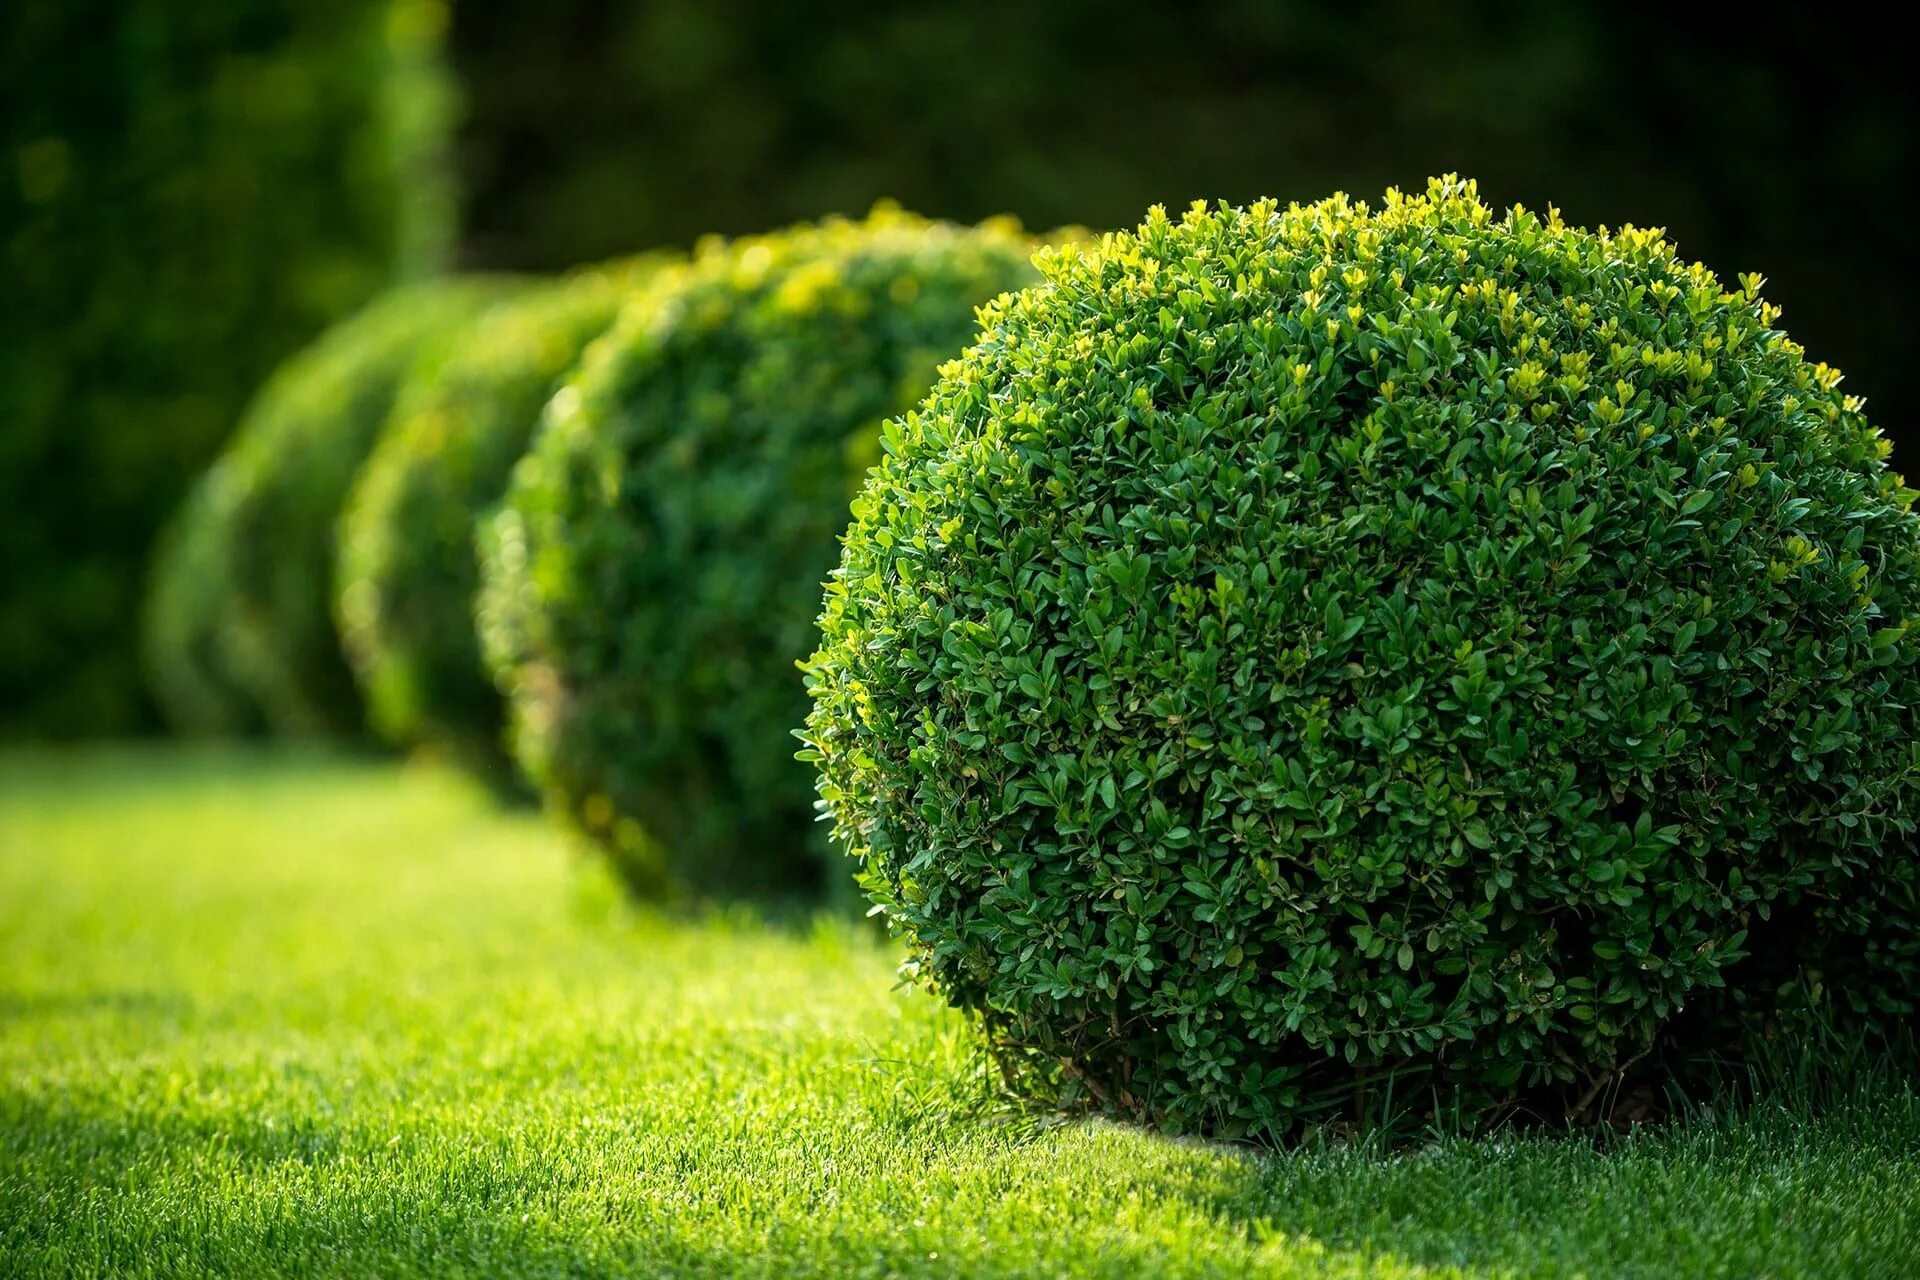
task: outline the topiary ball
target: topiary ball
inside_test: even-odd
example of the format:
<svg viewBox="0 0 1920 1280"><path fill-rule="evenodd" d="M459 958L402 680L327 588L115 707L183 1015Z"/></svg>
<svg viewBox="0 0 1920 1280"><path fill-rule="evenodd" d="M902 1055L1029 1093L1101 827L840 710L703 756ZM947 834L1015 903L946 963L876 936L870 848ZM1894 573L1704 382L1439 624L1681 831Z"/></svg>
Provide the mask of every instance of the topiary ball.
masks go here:
<svg viewBox="0 0 1920 1280"><path fill-rule="evenodd" d="M827 594L807 738L826 809L927 982L981 1019L1016 1078L1177 1130L1279 1134L1311 1115L1400 1102L1486 1117L1515 1102L1572 1113L1675 1026L1682 1007L1733 988L1764 1002L1778 973L1756 963L1895 907L1864 889L1898 883L1912 912L1915 768L1917 516L1859 402L1775 328L1754 276L1730 290L1651 230L1585 231L1517 207L1498 214L1449 178L1383 203L1195 208L1041 262L1046 282L989 309L979 341L886 436ZM1911 952L1882 985L1910 992L1920 973Z"/></svg>
<svg viewBox="0 0 1920 1280"><path fill-rule="evenodd" d="M812 821L810 776L793 761L792 729L805 717L806 695L796 664L812 649L819 593L863 471L877 456L878 424L922 396L939 362L974 330L977 305L1033 278L1030 243L1011 224L953 227L882 208L864 221L833 220L776 234L702 246L690 264L664 272L588 355L553 401L489 534L480 619L482 640L510 700L518 758L553 803L608 850L639 892L804 893L820 887L825 842Z"/></svg>
<svg viewBox="0 0 1920 1280"><path fill-rule="evenodd" d="M472 619L479 574L474 535L476 516L498 502L545 403L588 343L610 325L624 302L664 263L660 258L644 258L582 272L496 303L402 387L392 417L355 483L340 524L336 611L342 642L365 697L371 726L381 737L400 745L434 744L486 773L504 774L501 701L480 660Z"/></svg>
<svg viewBox="0 0 1920 1280"><path fill-rule="evenodd" d="M404 376L429 349L492 303L523 286L503 279L468 278L398 289L337 326L280 368L256 397L224 454L190 497L169 544L176 549L158 566L147 647L156 687L171 706L186 707L178 690L211 688L207 675L244 696L272 729L288 733L357 733L364 723L361 705L334 634L331 605L335 523L355 473L374 443Z"/></svg>
<svg viewBox="0 0 1920 1280"><path fill-rule="evenodd" d="M262 728L259 708L231 676L221 650L219 621L228 588L226 531L237 492L230 455L217 460L190 490L187 499L159 539L143 609L141 644L148 685L166 723L177 732L198 736L239 736Z"/></svg>

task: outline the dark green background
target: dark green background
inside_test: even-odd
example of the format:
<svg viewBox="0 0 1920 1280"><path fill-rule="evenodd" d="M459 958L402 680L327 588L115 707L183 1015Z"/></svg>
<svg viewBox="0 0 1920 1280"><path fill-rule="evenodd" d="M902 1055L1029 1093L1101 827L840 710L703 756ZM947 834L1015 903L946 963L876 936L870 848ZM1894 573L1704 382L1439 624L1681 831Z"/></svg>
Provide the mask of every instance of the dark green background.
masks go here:
<svg viewBox="0 0 1920 1280"><path fill-rule="evenodd" d="M1665 225L1686 253L1725 273L1762 270L1792 332L1877 406L1876 420L1898 436L1919 397L1905 389L1910 346L1903 302L1920 258L1907 191L1919 159L1912 45L1843 6L1459 3L1309 4L1252 1L1146 6L1091 2L785 5L744 0L556 0L536 6L469 2L456 11L454 50L474 95L461 145L468 185L466 252L505 266L556 264L652 241L749 230L890 195L924 212L970 218L1010 210L1033 224L1132 225L1154 201L1180 207L1197 197L1314 199L1340 188L1363 198L1452 169L1477 177L1490 200L1558 204L1573 221Z"/></svg>
<svg viewBox="0 0 1920 1280"><path fill-rule="evenodd" d="M242 403L275 364L329 321L397 279L439 268L452 231L451 189L441 167L450 103L435 60L446 13L431 0L5 0L0 14L0 733L69 737L149 728L154 722L137 659L138 612L150 543L191 479L231 430Z"/></svg>
<svg viewBox="0 0 1920 1280"><path fill-rule="evenodd" d="M1907 192L1917 160L1915 70L1894 28L1837 7L1554 4L1043 3L792 4L763 0L456 0L449 53L467 104L452 156L464 197L457 259L472 267L549 268L896 199L929 214L969 218L1009 210L1033 225L1130 225L1152 201L1181 206L1197 196L1315 198L1339 187L1364 197L1450 169L1477 176L1493 201L1555 202L1577 222L1664 224L1686 252L1723 272L1764 271L1790 331L1818 358L1840 366L1904 457L1920 448L1904 298L1919 264ZM384 160L383 105L424 91L347 31L388 5L251 0L16 0L0 10L0 241L7 254L0 361L0 731L69 735L150 727L133 657L137 591L152 533L268 366L343 309L433 257L440 169L421 155ZM41 144L66 139L65 165Z"/></svg>

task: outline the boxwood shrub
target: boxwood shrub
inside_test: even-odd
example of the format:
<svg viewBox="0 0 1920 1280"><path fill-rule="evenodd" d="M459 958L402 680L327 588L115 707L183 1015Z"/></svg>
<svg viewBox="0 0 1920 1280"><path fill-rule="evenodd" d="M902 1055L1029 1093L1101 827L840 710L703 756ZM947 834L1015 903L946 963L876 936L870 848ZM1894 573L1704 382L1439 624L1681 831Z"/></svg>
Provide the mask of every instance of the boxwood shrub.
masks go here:
<svg viewBox="0 0 1920 1280"><path fill-rule="evenodd" d="M688 264L663 273L587 356L553 401L492 525L480 614L481 637L510 701L518 758L554 804L606 847L641 892L789 893L818 888L826 843L812 821L810 777L793 759L792 729L804 718L807 697L795 664L811 650L819 594L862 472L877 457L878 424L922 396L940 362L973 332L977 305L1033 278L1030 244L1012 224L953 227L884 208L862 221L837 219L765 236L705 244Z"/></svg>
<svg viewBox="0 0 1920 1280"><path fill-rule="evenodd" d="M1457 1115L1577 1114L1693 1007L1765 1006L1794 955L1843 957L1883 1011L1912 1010L1914 901L1917 516L1860 404L1779 330L1753 275L1729 287L1650 230L1586 231L1518 207L1498 213L1455 178L1383 202L1196 207L1041 263L1046 282L990 309L977 344L947 368L923 407L889 424L827 595L806 737L826 810L862 865L864 885L911 943L915 973L981 1019L1015 1080L1175 1129L1278 1134L1315 1113L1404 1103Z"/></svg>
<svg viewBox="0 0 1920 1280"><path fill-rule="evenodd" d="M258 731L264 724L258 707L231 674L221 644L223 608L230 585L226 559L232 508L239 495L231 453L216 460L189 492L186 502L160 537L144 607L141 642L149 689L164 719L175 732L204 736L233 736Z"/></svg>
<svg viewBox="0 0 1920 1280"><path fill-rule="evenodd" d="M499 697L481 663L474 634L473 600L479 578L474 538L476 514L496 504L546 402L586 344L611 325L621 305L662 262L652 257L584 271L495 304L404 385L391 418L353 487L339 531L337 612L341 638L362 689L372 729L395 744L433 744L486 772L499 774L505 763L499 748L503 719Z"/></svg>
<svg viewBox="0 0 1920 1280"><path fill-rule="evenodd" d="M505 279L473 278L418 284L395 291L334 328L278 370L256 397L226 452L191 494L156 569L147 635L148 665L158 693L189 727L217 727L234 714L231 706L206 719L189 690L225 689L242 695L271 728L286 733L354 733L364 717L333 628L330 604L335 523L351 481L392 408L396 390L416 360L491 303L521 286Z"/></svg>

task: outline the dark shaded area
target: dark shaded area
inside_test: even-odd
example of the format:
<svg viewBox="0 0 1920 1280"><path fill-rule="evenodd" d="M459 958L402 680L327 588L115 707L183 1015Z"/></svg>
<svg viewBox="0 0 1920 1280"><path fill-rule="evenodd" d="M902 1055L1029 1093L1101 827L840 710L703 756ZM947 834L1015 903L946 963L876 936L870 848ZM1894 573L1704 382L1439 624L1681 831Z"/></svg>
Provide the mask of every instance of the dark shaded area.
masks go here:
<svg viewBox="0 0 1920 1280"><path fill-rule="evenodd" d="M1424 1267L1488 1276L1532 1273L1550 1256L1558 1273L1624 1278L1682 1274L1909 1275L1920 1248L1903 1227L1917 1109L1910 1097L1846 1100L1818 1117L1778 1102L1588 1146L1516 1137L1495 1146L1440 1137L1416 1149L1322 1142L1261 1158L1228 1147L1172 1149L1169 1140L1128 1128L1071 1132L1054 1144L1070 1153L1104 1145L1133 1148L1140 1167L1131 1197L1215 1221L1215 1250L1203 1258L1176 1258L1181 1243L1122 1231L1061 1236L1041 1254L1073 1275L1103 1276L1234 1273L1257 1263L1291 1273L1316 1261L1341 1275ZM796 1276L901 1275L943 1272L991 1277L1031 1273L1029 1256L1010 1253L993 1223L969 1234L923 1209L911 1180L877 1193L856 1173L827 1177L826 1189L871 1210L772 1220L755 1239L716 1239L640 1191L607 1189L602 1212L631 1222L618 1241L573 1231L553 1207L578 1195L569 1167L508 1143L496 1151L468 1129L407 1137L441 1148L446 1195L399 1195L376 1181L344 1195L330 1188L337 1171L387 1160L398 1137L340 1107L317 1117L287 1111L263 1123L241 1110L190 1106L152 1114L85 1091L31 1091L8 1085L0 1096L0 1255L47 1264L80 1255L110 1270L135 1271L154 1255L188 1259L200 1275L247 1274L267 1249L283 1270L354 1274ZM198 1159L220 1170L231 1190L211 1197L201 1214L155 1218L138 1237L87 1207L170 1192L154 1175L155 1153ZM972 1122L944 1141L906 1115L875 1116L878 1137L925 1151L933 1167L966 1153ZM711 1173L726 1155L684 1138L674 1154L692 1179ZM1867 1212L1850 1193L1864 1181L1889 1188L1887 1212ZM575 1139L591 1151L623 1140L618 1124L583 1131ZM290 1072L282 1107L322 1084ZM323 1190L310 1198L287 1193L310 1184Z"/></svg>
<svg viewBox="0 0 1920 1280"><path fill-rule="evenodd" d="M136 655L136 630L150 545L187 486L232 428L247 397L287 353L399 276L435 268L451 230L451 191L437 174L451 101L436 58L446 14L433 0L369 0L321 5L285 0L181 4L163 0L16 0L0 7L0 467L0 733L70 737L153 726Z"/></svg>
<svg viewBox="0 0 1920 1280"><path fill-rule="evenodd" d="M1903 197L1916 156L1916 82L1892 21L1764 4L1738 10L1640 5L1210 3L1113 6L1086 0L779 5L753 0L458 0L452 42L469 114L458 143L466 205L464 255L475 266L547 268L896 199L930 214L967 218L1009 210L1032 224L1131 225L1151 201L1376 193L1450 168L1476 175L1492 200L1555 201L1578 222L1656 222L1720 272L1765 271L1789 328L1816 357L1839 366L1905 455L1920 447L1899 298L1918 265ZM439 0L177 4L159 0L22 0L0 8L0 244L6 279L0 348L0 734L79 736L153 727L135 656L135 620L152 538L268 369L331 319L436 256L450 190L430 160L446 103L433 56Z"/></svg>
<svg viewBox="0 0 1920 1280"><path fill-rule="evenodd" d="M749 0L558 0L537 6L468 0L456 12L453 53L472 94L462 146L469 188L466 252L483 265L552 266L654 243L754 230L828 210L858 212L883 195L929 214L973 218L1006 210L1034 225L1130 226L1153 201L1179 206L1199 197L1314 199L1340 187L1366 199L1448 169L1477 176L1492 202L1555 203L1576 222L1663 224L1685 252L1723 272L1764 271L1790 331L1818 358L1841 368L1904 454L1918 449L1900 301L1918 263L1906 202L1919 116L1908 48L1889 27L1774 3L1740 8L1620 5L1211 3L1115 6L1088 1L773 6Z"/></svg>

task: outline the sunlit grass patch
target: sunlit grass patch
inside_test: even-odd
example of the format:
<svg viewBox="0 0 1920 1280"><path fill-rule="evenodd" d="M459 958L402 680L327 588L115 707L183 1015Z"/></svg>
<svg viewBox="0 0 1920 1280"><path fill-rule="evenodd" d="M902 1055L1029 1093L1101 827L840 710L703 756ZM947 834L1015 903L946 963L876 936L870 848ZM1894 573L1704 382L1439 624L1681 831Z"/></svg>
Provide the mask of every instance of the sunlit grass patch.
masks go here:
<svg viewBox="0 0 1920 1280"><path fill-rule="evenodd" d="M1897 1088L1812 1119L1783 1104L1609 1142L1531 1136L1386 1149L1324 1142L1271 1158L1097 1123L1034 1125L1004 1112L962 1021L922 995L893 987L894 951L855 924L766 925L741 912L683 919L627 908L607 879L530 814L505 813L454 775L328 758L153 750L0 759L0 1275L861 1275L1894 1276L1920 1274L1920 1100Z"/></svg>

